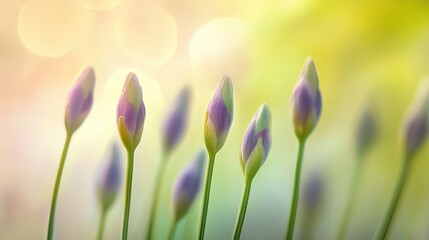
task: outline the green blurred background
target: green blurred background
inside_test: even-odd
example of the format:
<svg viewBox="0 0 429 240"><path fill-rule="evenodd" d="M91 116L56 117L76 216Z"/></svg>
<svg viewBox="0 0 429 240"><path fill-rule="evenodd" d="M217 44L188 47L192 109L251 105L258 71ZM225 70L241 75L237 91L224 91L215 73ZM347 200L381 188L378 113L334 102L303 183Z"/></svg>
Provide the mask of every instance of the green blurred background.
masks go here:
<svg viewBox="0 0 429 240"><path fill-rule="evenodd" d="M351 1L291 0L287 1L233 0L210 1L192 0L28 0L0 0L0 239L44 239L46 235L50 200L65 134L63 119L66 96L81 68L92 63L97 74L94 106L88 118L73 138L64 173L57 207L56 230L57 239L94 239L99 217L95 188L96 178L112 140L119 140L115 120L116 105L127 73L133 70L141 81L147 113L142 141L136 152L130 228L130 238L141 239L146 228L154 177L160 156L160 123L181 87L189 83L193 88L191 118L186 136L171 157L163 187L156 233L157 239L164 239L169 222L169 202L173 181L194 152L203 147L203 120L207 104L216 85L224 74L231 75L235 93L235 117L229 137L215 164L206 234L207 239L229 239L232 234L243 184L243 178L238 160L241 140L248 123L259 106L264 102L271 106L273 143L270 155L254 180L242 239L282 239L286 231L297 147L290 116L290 97L306 56L313 56L318 71L323 101L322 119L307 143L302 178L304 183L313 174L319 172L323 177L323 198L313 215L315 224L309 231L314 239L331 239L335 237L356 161L354 142L357 123L365 105L374 105L379 123L379 137L365 160L356 206L347 235L351 239L370 239L387 208L401 165L401 124L421 78L428 73L429 53L429 3L425 1ZM390 235L394 239L427 239L429 219L428 161L429 149L427 143L416 159ZM118 239L120 235L123 202L122 195L108 215L105 239ZM180 224L176 239L195 239L198 224L199 202ZM296 239L302 237L304 209L298 209Z"/></svg>

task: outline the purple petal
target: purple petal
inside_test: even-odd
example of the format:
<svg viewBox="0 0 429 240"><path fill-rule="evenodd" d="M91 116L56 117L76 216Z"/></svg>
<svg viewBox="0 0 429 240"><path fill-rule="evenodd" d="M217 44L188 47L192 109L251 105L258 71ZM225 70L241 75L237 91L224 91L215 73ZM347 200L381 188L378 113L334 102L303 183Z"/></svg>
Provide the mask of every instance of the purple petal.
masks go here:
<svg viewBox="0 0 429 240"><path fill-rule="evenodd" d="M302 83L304 84L299 84L295 90L294 95L294 102L295 106L296 116L297 117L299 122L305 125L309 119L312 112L315 106L315 100L311 89L309 85Z"/></svg>
<svg viewBox="0 0 429 240"><path fill-rule="evenodd" d="M220 96L216 94L213 98L209 106L209 116L215 128L218 135L218 136L228 132L232 122L231 116L226 107L225 104Z"/></svg>
<svg viewBox="0 0 429 240"><path fill-rule="evenodd" d="M140 123L145 120L144 119L144 108L139 111L139 116L137 116L134 106L129 102L124 94L122 94L117 108L117 123L119 123L119 119L122 115L123 116L125 121L126 126L131 135L134 136L135 132L136 132L138 120Z"/></svg>

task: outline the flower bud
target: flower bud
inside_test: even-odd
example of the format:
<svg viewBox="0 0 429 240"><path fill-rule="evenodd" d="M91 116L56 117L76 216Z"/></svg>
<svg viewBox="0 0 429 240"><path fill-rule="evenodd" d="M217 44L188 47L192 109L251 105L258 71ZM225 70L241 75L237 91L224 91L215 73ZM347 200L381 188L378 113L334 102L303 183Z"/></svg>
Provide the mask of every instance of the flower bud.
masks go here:
<svg viewBox="0 0 429 240"><path fill-rule="evenodd" d="M319 88L318 77L315 66L314 62L311 58L307 58L303 69L300 76L299 81L294 90L291 101L292 108L293 122L294 127L296 136L300 141L304 141L312 131L315 127L320 117L322 105L321 94Z"/></svg>
<svg viewBox="0 0 429 240"><path fill-rule="evenodd" d="M216 154L223 146L225 142L229 132L232 123L233 117L233 88L231 80L228 76L224 76L217 88L210 102L206 113L205 120L205 127L204 131L205 135L205 141L206 147L210 155Z"/></svg>
<svg viewBox="0 0 429 240"><path fill-rule="evenodd" d="M200 191L203 179L205 162L206 162L206 156L203 149L196 154L194 158L187 166L182 172L176 181L173 189L172 200L172 209L174 221L177 221L183 217L189 209L192 204Z"/></svg>
<svg viewBox="0 0 429 240"><path fill-rule="evenodd" d="M146 116L145 107L142 97L142 90L136 75L133 73L129 73L122 91L117 108L117 123L120 137L125 147L129 150L134 150L140 142L143 130L144 121Z"/></svg>
<svg viewBox="0 0 429 240"><path fill-rule="evenodd" d="M65 115L65 126L68 134L71 134L79 128L89 113L91 109L93 102L93 94L95 82L95 75L93 67L89 66L82 71L77 80L75 84L69 92L66 106Z"/></svg>
<svg viewBox="0 0 429 240"><path fill-rule="evenodd" d="M115 199L118 193L122 183L122 169L121 162L122 160L119 149L117 144L113 143L110 155L108 158L108 163L104 166L103 170L99 176L98 181L98 195L100 203L103 209L108 209Z"/></svg>
<svg viewBox="0 0 429 240"><path fill-rule="evenodd" d="M270 111L268 106L264 103L257 111L253 117L247 129L242 141L240 163L244 174L246 178L250 178L249 180L253 179L259 169L265 161L268 155L271 145L271 116Z"/></svg>
<svg viewBox="0 0 429 240"><path fill-rule="evenodd" d="M359 123L358 124L357 132L356 137L356 143L357 153L359 156L363 156L369 149L375 140L377 133L377 128L376 117L374 111L371 107L367 107L364 111L363 115L362 115Z"/></svg>
<svg viewBox="0 0 429 240"><path fill-rule="evenodd" d="M405 153L407 158L411 158L417 151L425 141L427 137L429 128L428 124L429 104L429 79L425 79L421 85L405 122L405 132L404 136L405 144Z"/></svg>
<svg viewBox="0 0 429 240"><path fill-rule="evenodd" d="M178 144L179 140L183 137L186 126L187 127L189 107L190 97L190 88L187 86L182 89L176 101L170 111L163 126L163 134L164 152L168 153Z"/></svg>
<svg viewBox="0 0 429 240"><path fill-rule="evenodd" d="M323 179L321 174L317 172L313 174L312 174L306 182L304 187L303 196L303 204L305 208L308 212L312 212L315 211L320 204L322 198L323 188Z"/></svg>

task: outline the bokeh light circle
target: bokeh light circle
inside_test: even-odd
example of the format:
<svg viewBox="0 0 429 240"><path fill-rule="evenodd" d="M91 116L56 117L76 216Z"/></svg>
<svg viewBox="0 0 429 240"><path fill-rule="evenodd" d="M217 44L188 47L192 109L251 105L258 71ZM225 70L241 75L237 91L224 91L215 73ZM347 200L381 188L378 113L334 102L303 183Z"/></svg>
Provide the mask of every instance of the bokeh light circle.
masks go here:
<svg viewBox="0 0 429 240"><path fill-rule="evenodd" d="M204 75L202 76L217 77L225 74L237 77L243 76L248 65L248 36L246 24L240 20L232 18L221 18L209 22L200 27L192 36L189 46L189 57L192 69L197 73Z"/></svg>
<svg viewBox="0 0 429 240"><path fill-rule="evenodd" d="M124 54L135 59L144 64L150 66L161 66L167 62L172 57L176 50L177 46L177 27L174 18L165 10L155 5L145 3L144 5L133 6L120 14L115 25L115 34L120 48Z"/></svg>
<svg viewBox="0 0 429 240"><path fill-rule="evenodd" d="M70 1L60 0L53 1L47 0L30 0L22 5L19 13L17 31L22 42L28 50L37 55L52 57L57 57L65 54L81 43L87 36L90 30L93 26L93 13L82 8Z"/></svg>
<svg viewBox="0 0 429 240"><path fill-rule="evenodd" d="M82 3L84 7L95 10L102 11L108 10L113 8L120 4L123 1L121 0L81 0L81 4Z"/></svg>

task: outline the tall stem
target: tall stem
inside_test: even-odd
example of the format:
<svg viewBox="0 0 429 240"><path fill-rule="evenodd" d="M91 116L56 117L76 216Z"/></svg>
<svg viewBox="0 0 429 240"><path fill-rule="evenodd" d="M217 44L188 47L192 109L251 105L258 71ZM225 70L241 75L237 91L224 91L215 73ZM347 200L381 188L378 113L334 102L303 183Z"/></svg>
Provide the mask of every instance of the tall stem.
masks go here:
<svg viewBox="0 0 429 240"><path fill-rule="evenodd" d="M199 235L197 239L202 240L204 239L205 228L207 216L209 202L210 192L211 183L214 166L215 158L215 154L209 156L209 160L208 163L206 176L205 181L204 192L202 206L200 221Z"/></svg>
<svg viewBox="0 0 429 240"><path fill-rule="evenodd" d="M401 174L397 184L396 187L393 198L391 202L387 213L382 223L379 227L373 239L376 240L384 240L386 237L388 233L389 227L394 216L395 210L398 204L400 197L402 191L404 187L409 171L411 165L410 161L411 159L406 158L404 162L404 165L401 171Z"/></svg>
<svg viewBox="0 0 429 240"><path fill-rule="evenodd" d="M101 208L101 214L99 224L97 236L97 240L102 240L103 238L104 228L106 220L106 216L107 210L106 208Z"/></svg>
<svg viewBox="0 0 429 240"><path fill-rule="evenodd" d="M338 240L345 239L346 230L349 223L355 202L357 191L361 177L362 159L358 159L358 164L353 173L353 176L351 188L349 193L348 194L346 206L344 214L342 219L341 224L340 230L337 238Z"/></svg>
<svg viewBox="0 0 429 240"><path fill-rule="evenodd" d="M233 239L235 240L239 240L240 238L241 233L246 213L251 186L251 180L246 179L245 182L242 195L239 211L239 215L237 217L236 224L235 226Z"/></svg>
<svg viewBox="0 0 429 240"><path fill-rule="evenodd" d="M56 178L56 180L54 188L53 195L51 203L50 214L48 230L48 234L47 239L49 240L53 240L55 216L56 206L56 205L59 189L60 184L63 170L65 163L65 161L70 143L72 135L72 133L67 133L67 135L62 154Z"/></svg>
<svg viewBox="0 0 429 240"><path fill-rule="evenodd" d="M153 191L153 197L150 210L149 224L146 239L148 240L152 239L152 236L155 219L158 206L159 196L161 191L163 175L165 167L166 155L162 155L160 165L158 168L157 174L155 178L155 183Z"/></svg>
<svg viewBox="0 0 429 240"><path fill-rule="evenodd" d="M134 154L134 150L128 150L128 161L127 172L125 200L124 211L123 221L122 234L122 240L127 240L128 238L128 231L129 217L131 201L132 181L133 172Z"/></svg>
<svg viewBox="0 0 429 240"><path fill-rule="evenodd" d="M177 226L177 221L173 221L170 226L168 233L168 235L167 240L173 240L175 235L175 231Z"/></svg>
<svg viewBox="0 0 429 240"><path fill-rule="evenodd" d="M295 172L294 186L293 193L293 198L291 203L288 227L286 238L288 240L292 240L294 231L294 228L298 203L299 198L300 182L301 169L302 165L304 151L305 145L305 140L300 140L299 143L299 147Z"/></svg>

